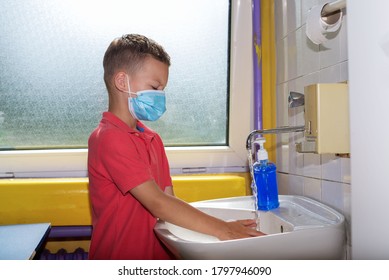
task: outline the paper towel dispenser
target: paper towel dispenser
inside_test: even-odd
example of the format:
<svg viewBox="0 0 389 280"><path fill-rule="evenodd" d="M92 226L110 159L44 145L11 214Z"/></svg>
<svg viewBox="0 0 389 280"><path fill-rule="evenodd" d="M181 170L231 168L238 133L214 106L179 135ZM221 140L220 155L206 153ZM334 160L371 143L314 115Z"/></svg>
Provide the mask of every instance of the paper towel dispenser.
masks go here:
<svg viewBox="0 0 389 280"><path fill-rule="evenodd" d="M295 145L298 152L311 152L319 154L331 153L340 154L346 154L350 153L349 126L349 108L348 87L347 83L326 84L325 83L309 85L304 88L305 110L305 129L304 133L305 137L304 141Z"/></svg>

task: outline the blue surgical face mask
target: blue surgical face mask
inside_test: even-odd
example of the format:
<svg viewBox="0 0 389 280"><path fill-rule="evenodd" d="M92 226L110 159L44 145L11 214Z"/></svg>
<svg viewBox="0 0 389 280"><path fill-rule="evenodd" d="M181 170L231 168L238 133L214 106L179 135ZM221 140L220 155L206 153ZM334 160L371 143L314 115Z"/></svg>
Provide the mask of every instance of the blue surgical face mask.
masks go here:
<svg viewBox="0 0 389 280"><path fill-rule="evenodd" d="M165 92L161 90L144 90L136 92L136 93L129 91L129 110L133 117L139 120L154 121L158 120L163 114L166 110L166 103ZM136 95L138 97L132 97L132 95Z"/></svg>
<svg viewBox="0 0 389 280"><path fill-rule="evenodd" d="M166 100L164 91L158 90L143 90L145 91L140 91L136 93L137 97L129 97L129 108L131 113L135 118L139 120L154 121L158 120L163 114L166 110Z"/></svg>

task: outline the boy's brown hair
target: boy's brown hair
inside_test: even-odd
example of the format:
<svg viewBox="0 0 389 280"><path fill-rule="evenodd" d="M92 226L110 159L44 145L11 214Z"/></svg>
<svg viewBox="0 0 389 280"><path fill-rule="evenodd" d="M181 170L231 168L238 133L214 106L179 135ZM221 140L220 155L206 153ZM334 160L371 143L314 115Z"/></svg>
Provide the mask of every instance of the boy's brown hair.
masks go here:
<svg viewBox="0 0 389 280"><path fill-rule="evenodd" d="M170 66L170 57L166 52L163 47L151 39L139 34L126 34L121 37L114 39L109 46L105 53L103 61L104 73L104 79L107 89L109 90L111 80L116 71L121 70L125 71L131 74L140 69L146 57L151 57L160 61Z"/></svg>

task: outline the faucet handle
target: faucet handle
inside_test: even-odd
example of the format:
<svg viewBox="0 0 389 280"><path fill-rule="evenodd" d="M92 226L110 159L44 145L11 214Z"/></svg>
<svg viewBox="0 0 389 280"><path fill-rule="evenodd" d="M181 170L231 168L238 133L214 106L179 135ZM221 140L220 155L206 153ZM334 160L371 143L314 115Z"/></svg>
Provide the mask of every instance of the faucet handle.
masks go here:
<svg viewBox="0 0 389 280"><path fill-rule="evenodd" d="M297 92L290 91L288 98L288 107L291 108L297 107L301 106L305 104L304 99L304 94Z"/></svg>

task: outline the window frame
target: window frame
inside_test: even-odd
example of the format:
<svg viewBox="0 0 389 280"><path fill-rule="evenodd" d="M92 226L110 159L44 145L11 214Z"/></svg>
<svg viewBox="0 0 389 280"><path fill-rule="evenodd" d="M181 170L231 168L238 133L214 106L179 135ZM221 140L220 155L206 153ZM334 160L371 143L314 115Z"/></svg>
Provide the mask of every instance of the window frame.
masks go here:
<svg viewBox="0 0 389 280"><path fill-rule="evenodd" d="M208 173L241 172L247 171L247 153L245 145L247 136L253 128L252 99L253 94L252 43L252 19L251 0L232 0L231 6L230 69L229 102L228 146L166 147L166 151L172 174L191 173ZM57 149L55 150L20 150L0 151L0 178L47 177L87 177L87 149Z"/></svg>

